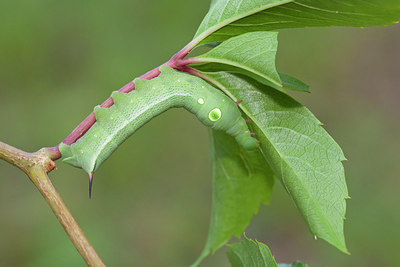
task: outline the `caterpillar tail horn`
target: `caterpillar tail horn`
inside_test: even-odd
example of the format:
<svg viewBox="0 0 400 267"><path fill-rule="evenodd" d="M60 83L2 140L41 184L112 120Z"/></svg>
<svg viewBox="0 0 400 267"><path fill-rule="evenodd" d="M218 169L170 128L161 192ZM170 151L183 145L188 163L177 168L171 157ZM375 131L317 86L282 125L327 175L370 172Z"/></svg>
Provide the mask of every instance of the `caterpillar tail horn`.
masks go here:
<svg viewBox="0 0 400 267"><path fill-rule="evenodd" d="M91 199L92 186L93 182L93 174L91 173L89 173L89 198Z"/></svg>

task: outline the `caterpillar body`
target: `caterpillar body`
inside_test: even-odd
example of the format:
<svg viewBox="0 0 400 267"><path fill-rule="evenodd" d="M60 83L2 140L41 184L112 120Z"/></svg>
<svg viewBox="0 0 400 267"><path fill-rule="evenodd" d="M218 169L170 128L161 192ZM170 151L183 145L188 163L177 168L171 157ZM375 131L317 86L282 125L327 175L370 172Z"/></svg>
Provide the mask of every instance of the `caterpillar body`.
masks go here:
<svg viewBox="0 0 400 267"><path fill-rule="evenodd" d="M166 66L160 66L160 76L151 80L135 79L135 90L128 93L113 92L112 97L115 104L109 108L94 107L96 121L93 125L81 138L71 145L60 144L59 148L63 161L80 168L89 173L91 183L93 173L112 153L121 143L152 118L173 107L182 107L195 114L203 124L217 130L222 130L233 136L242 147L247 150L252 150L258 147L258 142L250 133L249 129L236 104L227 96L200 78L178 71Z"/></svg>

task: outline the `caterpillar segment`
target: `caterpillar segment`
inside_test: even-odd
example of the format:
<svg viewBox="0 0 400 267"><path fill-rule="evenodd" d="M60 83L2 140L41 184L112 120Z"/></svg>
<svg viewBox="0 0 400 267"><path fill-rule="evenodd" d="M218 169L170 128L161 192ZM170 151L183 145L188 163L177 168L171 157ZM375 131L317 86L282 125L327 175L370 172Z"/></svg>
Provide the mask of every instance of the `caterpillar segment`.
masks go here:
<svg viewBox="0 0 400 267"><path fill-rule="evenodd" d="M203 124L216 130L221 130L236 138L237 142L246 150L252 150L258 147L258 142L249 131L246 120L244 120L238 107L241 101L236 103L220 91L212 86L202 79L189 74L177 71L167 66L161 66L159 76L151 80L135 79L135 90L128 93L115 92L111 95L115 104L109 108L95 107L94 112L96 121L90 129L79 139L74 144L68 145L62 143L59 147L64 162L83 169L90 175L90 193L94 173L105 160L131 135L151 119L171 108L184 108L195 115Z"/></svg>

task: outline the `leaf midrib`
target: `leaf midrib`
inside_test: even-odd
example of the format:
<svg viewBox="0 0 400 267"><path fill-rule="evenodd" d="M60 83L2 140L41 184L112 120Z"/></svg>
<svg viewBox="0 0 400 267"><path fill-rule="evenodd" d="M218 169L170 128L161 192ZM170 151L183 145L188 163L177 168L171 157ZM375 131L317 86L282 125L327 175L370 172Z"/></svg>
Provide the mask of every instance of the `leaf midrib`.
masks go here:
<svg viewBox="0 0 400 267"><path fill-rule="evenodd" d="M282 84L278 82L266 75L254 69L230 60L227 60L215 58L202 57L198 57L197 59L196 57L196 62L201 63L216 63L229 65L242 69L246 70L255 74L259 76L264 78L273 84L281 88L284 86Z"/></svg>

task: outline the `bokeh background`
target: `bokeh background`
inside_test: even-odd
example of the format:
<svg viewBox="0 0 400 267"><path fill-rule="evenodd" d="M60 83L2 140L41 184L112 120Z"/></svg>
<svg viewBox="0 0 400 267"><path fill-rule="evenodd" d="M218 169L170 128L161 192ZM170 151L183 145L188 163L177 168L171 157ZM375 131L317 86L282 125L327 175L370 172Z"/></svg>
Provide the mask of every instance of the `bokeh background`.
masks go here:
<svg viewBox="0 0 400 267"><path fill-rule="evenodd" d="M313 266L397 266L400 261L400 210L398 205L400 198L400 105L400 25L362 29L338 28L285 30L280 33L280 48L277 60L279 70L297 77L311 85L312 94L296 93L294 97L309 107L343 148L348 159L345 165L350 194L345 231L351 256L345 255L323 241L313 239L292 201L277 182L271 206L263 206L246 231L247 235L267 244L279 262L290 262L299 259ZM94 107L127 82L166 61L191 39L208 8L209 1L185 0L155 1L81 1L20 0L0 2L0 140L27 151L35 151L44 146L53 146L60 142ZM88 199L88 183L85 172L57 161L58 171L50 173L52 181L98 253L109 266L188 266L199 254L206 239L211 203L211 175L207 129L190 114L181 110L171 110L153 120L121 146L96 174L92 201ZM86 266L37 190L20 170L0 161L0 266ZM229 266L223 249L204 262L203 266Z"/></svg>

